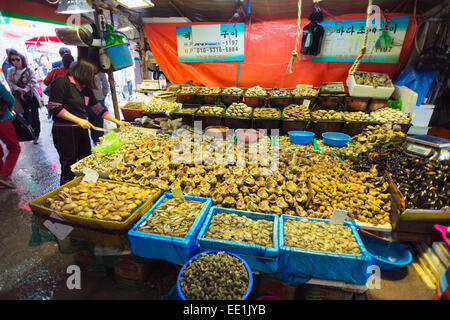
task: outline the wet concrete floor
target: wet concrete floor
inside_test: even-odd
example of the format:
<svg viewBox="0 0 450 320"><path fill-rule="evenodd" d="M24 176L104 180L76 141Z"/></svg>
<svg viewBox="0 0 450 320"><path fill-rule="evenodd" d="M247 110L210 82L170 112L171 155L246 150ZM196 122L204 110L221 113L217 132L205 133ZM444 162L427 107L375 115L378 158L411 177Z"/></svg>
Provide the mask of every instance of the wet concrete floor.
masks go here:
<svg viewBox="0 0 450 320"><path fill-rule="evenodd" d="M82 272L81 289L68 289L67 284L68 277L67 268L74 263L74 254L61 254L57 242L51 241L35 246L29 246L32 233L31 213L28 202L58 187L60 166L57 153L53 145L51 134L51 120L47 120L47 110L41 109L41 135L37 146L30 142L21 143L22 150L16 167L11 178L17 186L16 190L0 189L0 300L18 300L109 299L159 299L170 291L175 284L179 266L159 261L154 261L149 278L142 287L137 288L118 284L110 275ZM413 269L409 267L400 274L382 276L381 290L370 290L364 297L371 299L431 299L433 292L426 287Z"/></svg>

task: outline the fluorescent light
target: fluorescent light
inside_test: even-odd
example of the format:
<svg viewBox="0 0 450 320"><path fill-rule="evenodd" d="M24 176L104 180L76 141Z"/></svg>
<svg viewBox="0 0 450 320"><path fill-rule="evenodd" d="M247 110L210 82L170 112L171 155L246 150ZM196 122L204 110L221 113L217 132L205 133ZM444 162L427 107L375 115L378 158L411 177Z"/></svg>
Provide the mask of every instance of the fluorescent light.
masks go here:
<svg viewBox="0 0 450 320"><path fill-rule="evenodd" d="M65 14L76 14L83 13L92 12L95 10L89 6L86 2L85 0L60 0L56 13Z"/></svg>
<svg viewBox="0 0 450 320"><path fill-rule="evenodd" d="M118 3L125 7L129 9L138 9L143 8L154 7L155 5L149 0L117 0Z"/></svg>
<svg viewBox="0 0 450 320"><path fill-rule="evenodd" d="M130 26L126 26L118 29L117 30L122 32L126 32L134 30L134 28Z"/></svg>

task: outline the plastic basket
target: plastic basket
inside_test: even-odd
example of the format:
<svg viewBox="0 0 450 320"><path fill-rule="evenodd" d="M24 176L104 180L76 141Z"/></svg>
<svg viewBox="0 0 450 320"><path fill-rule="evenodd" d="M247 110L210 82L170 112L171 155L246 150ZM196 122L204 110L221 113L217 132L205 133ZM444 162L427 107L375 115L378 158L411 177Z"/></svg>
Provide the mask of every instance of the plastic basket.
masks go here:
<svg viewBox="0 0 450 320"><path fill-rule="evenodd" d="M193 117L194 121L202 121L202 127L205 128L209 126L222 126L223 124L223 115L225 111L225 107L223 107L223 112L219 115L202 115L198 114L199 109L194 113Z"/></svg>
<svg viewBox="0 0 450 320"><path fill-rule="evenodd" d="M129 229L151 206L157 198L161 195L162 191L157 188L155 194L145 202L131 212L133 213L124 221L111 221L82 217L53 210L47 207L46 204L47 199L54 196L61 191L64 187L71 188L82 182L83 177L79 177L34 200L29 203L31 210L41 216L48 217L54 212L66 220L73 226L88 227L98 230L113 230L120 231ZM137 186L143 189L155 189L153 188L140 186L140 185L102 179L97 179L100 181L115 183L117 184Z"/></svg>
<svg viewBox="0 0 450 320"><path fill-rule="evenodd" d="M197 237L201 250L226 250L241 255L250 266L252 270L269 273L275 273L278 268L278 256L279 252L278 247L278 232L277 228L278 224L278 215L274 214L265 214L218 207L212 207ZM258 220L262 219L266 220L273 221L273 234L272 238L273 244L273 248L255 244L247 244L242 242L238 242L220 239L206 238L204 236L214 215L222 212L231 214L233 213L241 216L245 216L254 220Z"/></svg>
<svg viewBox="0 0 450 320"><path fill-rule="evenodd" d="M128 230L101 230L93 228L87 227L75 226L74 224L65 222L66 223L62 223L59 219L54 219L48 216L39 214L35 212L34 215L36 217L40 227L43 230L48 230L44 224L47 219L51 222L61 223L75 227L68 236L72 239L82 240L97 244L102 245L106 247L118 248L124 250L129 250L130 248L127 238L126 234Z"/></svg>
<svg viewBox="0 0 450 320"><path fill-rule="evenodd" d="M220 98L222 102L222 103L228 106L235 102L238 103L242 101L242 95L232 95L222 94L221 93Z"/></svg>
<svg viewBox="0 0 450 320"><path fill-rule="evenodd" d="M250 294L252 290L253 286L253 276L252 271L246 261L239 256L231 252L224 251L228 254L238 259L242 262L244 266L247 271L248 276L248 280L249 280L247 289L243 296L242 296L240 300L246 300ZM211 250L201 253L200 253L191 258L189 261L184 264L178 275L177 280L177 291L179 296L181 300L187 300L182 291L180 283L180 279L183 271L188 266L189 262L194 261L198 256L206 254L215 254L221 251L217 250Z"/></svg>
<svg viewBox="0 0 450 320"><path fill-rule="evenodd" d="M249 97L244 95L243 99L246 105L250 107L262 107L265 105L268 98L264 96L265 97L259 96L255 96Z"/></svg>
<svg viewBox="0 0 450 320"><path fill-rule="evenodd" d="M379 109L387 107L388 101L388 99L370 99L370 101L368 105L368 110L371 111L375 111Z"/></svg>
<svg viewBox="0 0 450 320"><path fill-rule="evenodd" d="M269 103L271 107L279 108L283 108L293 103L293 99L290 95L289 97L269 97Z"/></svg>
<svg viewBox="0 0 450 320"><path fill-rule="evenodd" d="M320 136L325 132L342 132L345 124L345 122L341 120L321 120L313 119L312 121L313 125L313 129L314 133L318 136Z"/></svg>
<svg viewBox="0 0 450 320"><path fill-rule="evenodd" d="M340 109L341 104L344 102L345 95L319 95L316 100L315 102L319 105L321 109L336 109L334 110Z"/></svg>
<svg viewBox="0 0 450 320"><path fill-rule="evenodd" d="M120 108L125 121L133 122L136 118L142 118L144 114L145 110L143 109L136 109Z"/></svg>
<svg viewBox="0 0 450 320"><path fill-rule="evenodd" d="M346 97L345 100L345 106L346 110L351 111L366 111L369 103L370 98L347 97Z"/></svg>
<svg viewBox="0 0 450 320"><path fill-rule="evenodd" d="M311 125L310 126L311 119L295 119L285 118L284 115L284 109L282 112L282 116L280 121L281 125L281 132L282 134L286 134L290 131L299 131L308 130L308 129Z"/></svg>
<svg viewBox="0 0 450 320"><path fill-rule="evenodd" d="M177 102L181 103L185 104L183 103L189 104L193 104L197 103L197 94L177 94Z"/></svg>
<svg viewBox="0 0 450 320"><path fill-rule="evenodd" d="M344 220L344 225L350 227L361 251L361 255L357 255L316 251L292 247L288 247L284 245L284 222L287 220L297 220L306 219L312 221L321 221L331 223L329 219L320 219L282 215L279 221L279 260L280 267L277 273L277 277L288 283L303 283L313 278L348 282L356 284L365 284L372 273L368 267L376 263L365 248L358 233L356 223L348 219Z"/></svg>
<svg viewBox="0 0 450 320"><path fill-rule="evenodd" d="M232 129L238 129L240 128L247 129L251 128L252 124L252 122L253 108L249 117L240 117L230 116L226 115L226 113L228 108L228 106L224 112L223 119L223 124L229 128Z"/></svg>
<svg viewBox="0 0 450 320"><path fill-rule="evenodd" d="M186 235L183 238L165 235L147 233L136 231L140 224L145 221L147 217L153 213L153 212L164 200L173 198L172 193L166 191L161 197L139 221L132 227L128 233L128 238L132 252L138 256L146 258L163 260L169 262L179 264L183 264L193 256L199 252L199 246L196 237L201 227L212 204L212 199L190 195L185 196L185 200L193 200L200 201L205 203Z"/></svg>
<svg viewBox="0 0 450 320"><path fill-rule="evenodd" d="M380 123L373 121L365 121L361 122L357 121L346 121L343 128L343 132L347 134L352 137L359 134L364 131L365 128L370 125L379 125Z"/></svg>

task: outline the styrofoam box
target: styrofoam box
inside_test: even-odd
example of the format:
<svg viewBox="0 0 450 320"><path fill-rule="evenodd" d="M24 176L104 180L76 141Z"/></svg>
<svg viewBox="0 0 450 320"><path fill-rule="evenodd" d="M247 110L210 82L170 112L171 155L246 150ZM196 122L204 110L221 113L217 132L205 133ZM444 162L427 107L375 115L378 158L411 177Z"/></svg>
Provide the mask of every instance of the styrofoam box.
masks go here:
<svg viewBox="0 0 450 320"><path fill-rule="evenodd" d="M278 247L278 215L243 211L234 209L218 207L212 207L198 235L197 239L201 249L204 250L226 250L240 255L249 265L252 270L272 274L276 272L278 268L278 256L279 252ZM273 234L272 238L273 246L269 247L250 243L246 243L221 239L205 238L204 236L208 228L212 218L217 213L223 213L234 214L247 217L254 220L264 219L265 220L273 221Z"/></svg>
<svg viewBox="0 0 450 320"><path fill-rule="evenodd" d="M348 75L346 82L349 91L349 95L353 97L358 97L387 99L391 97L395 89L393 86L389 88L390 87L379 87L375 88L371 86L364 85L360 85L356 83L353 75Z"/></svg>
<svg viewBox="0 0 450 320"><path fill-rule="evenodd" d="M296 284L305 282L312 278L341 281L357 284L365 284L370 275L368 272L368 267L375 264L374 260L369 254L365 248L359 236L356 223L349 219L344 220L344 225L351 228L353 236L358 244L361 254L357 255L340 253L334 253L323 251L317 251L295 247L289 247L284 245L284 222L287 220L300 220L305 219L312 221L331 223L329 219L320 219L294 216L282 215L279 221L279 268L277 272L276 277L288 283Z"/></svg>
<svg viewBox="0 0 450 320"><path fill-rule="evenodd" d="M184 195L185 199L199 201L205 203L193 223L188 232L184 237L177 237L136 231L140 224L145 221L164 200L173 198L172 193L166 191L150 209L128 232L128 238L131 250L136 256L153 259L158 259L177 264L184 264L192 257L197 254L200 250L197 240L197 235L212 204L212 200L209 198L200 197L192 195Z"/></svg>
<svg viewBox="0 0 450 320"><path fill-rule="evenodd" d="M434 110L434 105L422 105L418 106L414 106L413 112L415 116L412 121L412 125L416 127L426 127L428 126Z"/></svg>

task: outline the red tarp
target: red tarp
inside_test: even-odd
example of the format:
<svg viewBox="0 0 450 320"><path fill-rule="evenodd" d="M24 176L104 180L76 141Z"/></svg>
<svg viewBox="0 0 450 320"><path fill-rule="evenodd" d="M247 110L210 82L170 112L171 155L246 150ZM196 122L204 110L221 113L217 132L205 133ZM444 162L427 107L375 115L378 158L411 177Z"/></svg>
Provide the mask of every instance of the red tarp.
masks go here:
<svg viewBox="0 0 450 320"><path fill-rule="evenodd" d="M249 87L257 85L268 88L276 87L285 88L291 88L300 83L318 86L323 82L345 81L352 63L330 62L312 62L310 57L300 55L293 64L292 74L287 74L286 69L296 42L297 28L297 19L292 19L251 23L245 25L245 60L240 63L239 80L237 86L244 87ZM206 23L145 23L145 31L152 51L160 67L171 83L180 84L192 79L196 85L228 87L235 85L238 69L238 62L218 62L178 63L176 36L176 26L189 25L213 24L213 22ZM362 63L357 70L383 72L393 77L398 67L405 57L411 45L416 27L410 17L399 62L395 64L375 63ZM366 18L365 14L349 14L336 17L342 19L355 19ZM301 26L307 25L310 21L306 18L302 20ZM391 16L406 16L409 14L391 14Z"/></svg>

